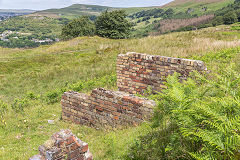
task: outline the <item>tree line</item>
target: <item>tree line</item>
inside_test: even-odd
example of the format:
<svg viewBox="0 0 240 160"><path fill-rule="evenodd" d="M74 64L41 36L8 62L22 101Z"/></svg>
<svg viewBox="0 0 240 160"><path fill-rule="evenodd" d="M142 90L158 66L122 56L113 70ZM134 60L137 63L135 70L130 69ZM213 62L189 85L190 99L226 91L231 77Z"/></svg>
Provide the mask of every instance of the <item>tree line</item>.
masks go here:
<svg viewBox="0 0 240 160"><path fill-rule="evenodd" d="M129 38L132 25L127 19L126 20L127 14L122 10L117 10L115 11L110 11L112 12L107 11L103 12L100 16L97 17L95 21L89 20L91 19L87 16L83 16L73 20L62 28L62 33L61 35L63 39L67 39L82 36L90 36L97 35L101 37L109 38L114 39L120 39Z"/></svg>

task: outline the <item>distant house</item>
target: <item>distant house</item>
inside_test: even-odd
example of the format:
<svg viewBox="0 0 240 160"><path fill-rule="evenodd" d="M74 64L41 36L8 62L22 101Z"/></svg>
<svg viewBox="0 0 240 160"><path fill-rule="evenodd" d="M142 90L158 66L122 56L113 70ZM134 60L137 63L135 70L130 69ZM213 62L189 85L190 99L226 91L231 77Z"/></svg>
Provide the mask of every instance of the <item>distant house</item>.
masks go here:
<svg viewBox="0 0 240 160"><path fill-rule="evenodd" d="M34 41L36 43L49 43L54 41L48 38L44 40L32 39L32 41Z"/></svg>

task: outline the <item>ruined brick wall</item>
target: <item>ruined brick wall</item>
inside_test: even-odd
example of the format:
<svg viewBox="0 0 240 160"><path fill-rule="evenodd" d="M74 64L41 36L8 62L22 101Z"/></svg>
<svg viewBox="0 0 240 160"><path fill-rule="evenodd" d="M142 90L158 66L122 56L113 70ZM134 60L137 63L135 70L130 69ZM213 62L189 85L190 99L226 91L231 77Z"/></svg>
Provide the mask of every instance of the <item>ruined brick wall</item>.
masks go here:
<svg viewBox="0 0 240 160"><path fill-rule="evenodd" d="M65 120L70 120L78 124L82 124L90 126L110 126L115 127L119 125L130 124L137 124L150 117L153 111L153 107L155 106L155 102L147 99L138 97L124 92L116 91L108 91L104 89L100 88L92 91L91 95L89 97L88 95L76 92L66 92L62 97L61 104L62 102L62 118Z"/></svg>
<svg viewBox="0 0 240 160"><path fill-rule="evenodd" d="M72 133L70 130L61 130L60 132L56 133L52 136L50 140L46 141L45 144L40 146L39 149L39 154L34 156L28 160L91 160L94 158L93 157L89 150L88 145L88 144L84 142L79 139L74 135Z"/></svg>
<svg viewBox="0 0 240 160"><path fill-rule="evenodd" d="M152 115L155 102L132 95L138 93L142 94L149 87L155 91L160 91L165 87L163 83L165 82L167 76L177 72L181 74L180 79L186 79L193 70L201 71L207 70L202 61L166 57L150 55L130 52L132 53L120 54L117 60L117 85L120 91L108 91L101 88L93 90L90 95L74 92L66 92L62 97L61 103L62 105L62 116L64 120L69 120L75 123L91 126L110 126L115 127L119 125L132 124L137 124L147 119Z"/></svg>
<svg viewBox="0 0 240 160"><path fill-rule="evenodd" d="M117 59L117 85L120 91L122 91L134 94L138 93L142 94L149 87L155 91L160 91L166 87L162 84L164 83L167 76L177 72L181 74L181 79L186 79L191 71L195 70L198 71L203 71L207 69L202 61L185 59L167 57L155 55L150 55L130 52L126 54L120 54Z"/></svg>

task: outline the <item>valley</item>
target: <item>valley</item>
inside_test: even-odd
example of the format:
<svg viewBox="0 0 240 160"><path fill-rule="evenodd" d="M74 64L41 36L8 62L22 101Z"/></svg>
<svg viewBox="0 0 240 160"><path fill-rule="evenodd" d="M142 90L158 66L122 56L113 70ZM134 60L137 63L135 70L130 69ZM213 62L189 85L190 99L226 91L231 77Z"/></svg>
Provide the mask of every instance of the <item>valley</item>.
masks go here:
<svg viewBox="0 0 240 160"><path fill-rule="evenodd" d="M196 28L197 26L206 27L211 25L204 26L205 23L209 22L209 19L202 21L187 24L187 25L172 28L168 22L174 20L188 19L202 17L215 14L214 12L229 4L233 3L233 0L229 1L223 0L215 2L207 1L201 2L197 1L193 3L186 1L177 0L162 7L128 8L116 8L104 6L91 5L75 4L66 8L56 9L52 9L34 12L30 10L16 11L16 14L25 14L21 16L15 16L12 18L0 22L0 33L7 32L22 33L17 35L15 34L9 37L2 37L0 44L3 47L14 48L18 47L23 48L36 47L40 45L52 43L57 41L62 38L61 35L61 31L62 27L73 19L83 15L88 16L93 22L103 11L125 10L128 15L128 20L134 25L131 33L131 37L136 38L152 35L163 34L163 33L185 28L189 30ZM170 30L166 30L159 27L163 23L171 28ZM173 4L179 4L176 8Z"/></svg>

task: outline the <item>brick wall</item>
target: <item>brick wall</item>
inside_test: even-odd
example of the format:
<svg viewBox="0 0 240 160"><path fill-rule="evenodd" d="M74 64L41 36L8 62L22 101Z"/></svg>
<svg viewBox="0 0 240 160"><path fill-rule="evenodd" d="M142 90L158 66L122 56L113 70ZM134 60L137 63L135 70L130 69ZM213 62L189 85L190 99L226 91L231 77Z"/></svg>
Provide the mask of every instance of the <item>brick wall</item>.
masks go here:
<svg viewBox="0 0 240 160"><path fill-rule="evenodd" d="M100 88L99 88L92 91L91 95L88 95L76 92L66 92L62 97L61 103L63 112L62 111L62 116L64 120L69 120L74 122L74 123L87 125L90 126L110 126L115 127L119 125L130 124L130 125L137 124L150 117L153 111L153 107L155 106L155 102L147 99L138 97L124 92L116 91L110 91Z"/></svg>
<svg viewBox="0 0 240 160"><path fill-rule="evenodd" d="M52 136L50 140L46 141L45 144L40 146L39 149L39 154L34 156L28 160L91 160L93 159L92 155L89 151L88 144L84 142L79 139L74 135L72 133L70 130L61 130L60 132L56 133Z"/></svg>
<svg viewBox="0 0 240 160"><path fill-rule="evenodd" d="M161 91L162 88L165 88L164 83L167 76L177 72L181 74L180 79L186 79L193 70L201 71L207 70L202 61L165 57L130 52L126 54L120 54L117 59L117 85L120 91L108 91L101 88L93 90L90 95L74 92L66 92L62 97L61 103L62 105L62 116L64 120L69 120L75 123L91 126L110 126L115 127L119 125L131 124L137 124L147 119L152 115L155 102L132 95L138 93L142 94L149 86L155 91Z"/></svg>
<svg viewBox="0 0 240 160"><path fill-rule="evenodd" d="M122 91L134 94L138 93L142 94L149 87L155 91L161 91L161 89L166 87L162 84L164 83L167 76L177 72L181 74L181 79L186 79L191 71L195 70L198 71L203 71L207 69L202 61L185 59L167 57L155 55L150 55L131 52L125 54L120 54L117 59L117 85L120 91Z"/></svg>

